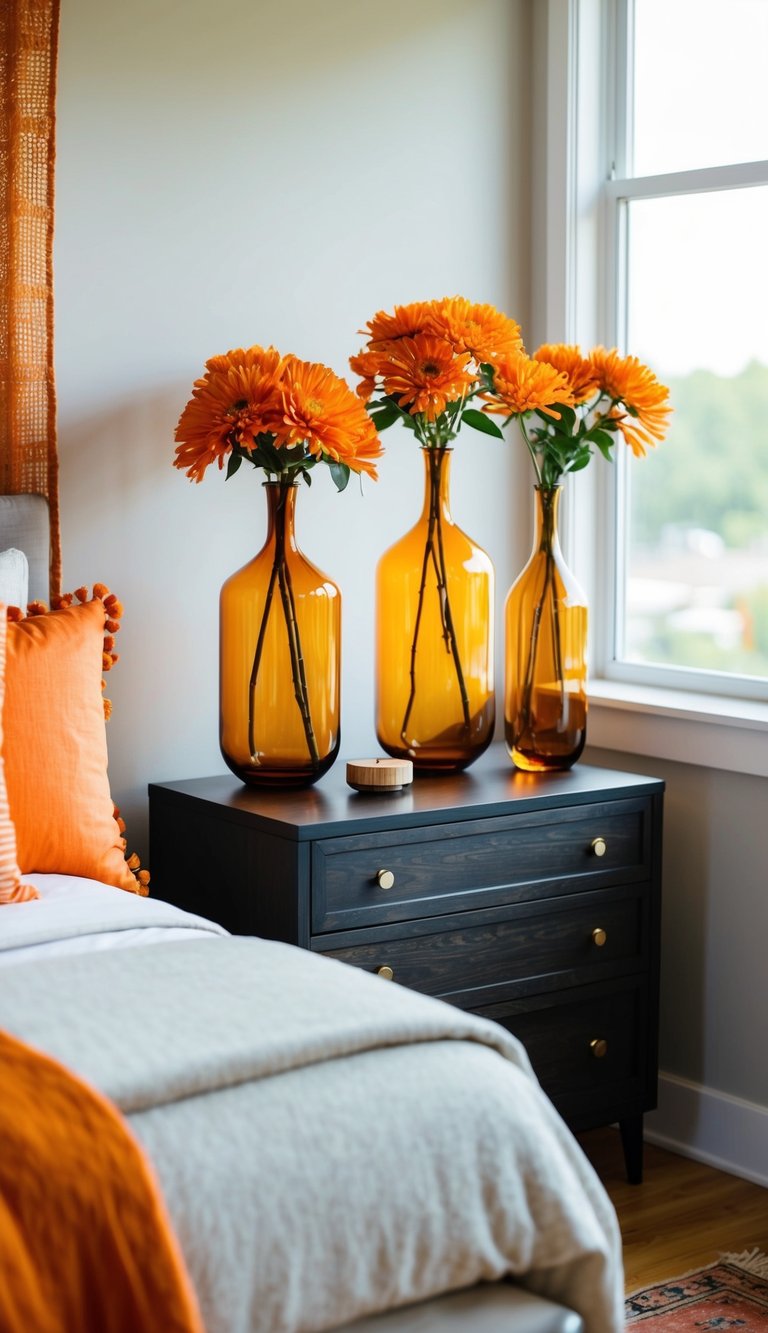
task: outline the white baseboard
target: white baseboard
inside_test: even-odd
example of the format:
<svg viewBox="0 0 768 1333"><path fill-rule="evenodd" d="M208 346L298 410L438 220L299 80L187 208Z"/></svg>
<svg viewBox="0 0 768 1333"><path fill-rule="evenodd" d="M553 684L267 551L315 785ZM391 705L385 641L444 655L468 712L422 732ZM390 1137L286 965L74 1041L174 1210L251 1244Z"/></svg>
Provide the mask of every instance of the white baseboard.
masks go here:
<svg viewBox="0 0 768 1333"><path fill-rule="evenodd" d="M650 1142L727 1172L768 1187L768 1107L760 1106L702 1086L670 1074L661 1073L659 1079L658 1109L644 1117L644 1137Z"/></svg>

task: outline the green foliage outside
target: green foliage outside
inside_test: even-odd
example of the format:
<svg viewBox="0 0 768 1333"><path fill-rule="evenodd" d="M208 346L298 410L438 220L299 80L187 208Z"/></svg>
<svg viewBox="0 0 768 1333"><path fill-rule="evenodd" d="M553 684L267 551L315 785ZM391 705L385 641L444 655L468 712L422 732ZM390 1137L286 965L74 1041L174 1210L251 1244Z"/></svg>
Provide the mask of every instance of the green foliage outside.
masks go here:
<svg viewBox="0 0 768 1333"><path fill-rule="evenodd" d="M723 561L736 552L768 567L768 367L754 362L738 375L727 378L703 370L669 381L670 400L674 410L667 439L643 460L631 460L632 516L632 549L640 560L651 552L664 555L668 567L664 576L674 580L675 547L684 543L685 529L702 529L718 535L724 543ZM754 584L724 606L745 612L747 629L742 643L735 648L718 645L712 635L672 629L661 612L652 618L651 632L642 649L642 660L768 677L768 575L765 582Z"/></svg>
<svg viewBox="0 0 768 1333"><path fill-rule="evenodd" d="M674 409L666 441L650 452L651 465L642 460L633 468L632 483L635 498L636 543L655 547L665 524L683 522L718 533L730 547L743 547L755 538L768 537L768 367L753 363L740 374L726 379L703 370L669 382L670 400Z"/></svg>

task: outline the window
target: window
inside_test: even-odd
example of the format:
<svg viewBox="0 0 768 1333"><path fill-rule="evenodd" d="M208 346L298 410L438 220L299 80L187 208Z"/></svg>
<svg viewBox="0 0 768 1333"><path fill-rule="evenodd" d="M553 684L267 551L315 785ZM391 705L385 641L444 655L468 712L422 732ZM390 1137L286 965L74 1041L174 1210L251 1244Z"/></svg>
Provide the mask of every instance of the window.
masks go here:
<svg viewBox="0 0 768 1333"><path fill-rule="evenodd" d="M602 655L605 676L768 699L768 268L765 257L768 216L768 152L768 90L761 67L768 44L768 2L758 0L616 0L612 41L616 107L612 178L603 187L610 270L605 276L616 342L648 364L670 388L674 414L667 440L649 462L621 456L616 472L616 580L607 598Z"/></svg>
<svg viewBox="0 0 768 1333"><path fill-rule="evenodd" d="M533 7L533 250L530 342L559 341L615 345L645 361L671 389L675 416L667 440L642 461L619 449L613 466L598 459L566 487L564 535L567 555L590 597L590 744L768 776L768 262L768 89L760 63L768 46L768 0L538 0Z"/></svg>

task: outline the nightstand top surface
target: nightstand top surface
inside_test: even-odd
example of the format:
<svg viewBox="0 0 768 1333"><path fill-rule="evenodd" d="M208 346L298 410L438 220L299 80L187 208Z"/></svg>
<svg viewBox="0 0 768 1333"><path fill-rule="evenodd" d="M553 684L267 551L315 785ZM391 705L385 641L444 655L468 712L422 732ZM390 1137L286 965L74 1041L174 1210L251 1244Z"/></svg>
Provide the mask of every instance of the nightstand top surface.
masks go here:
<svg viewBox="0 0 768 1333"><path fill-rule="evenodd" d="M150 791L169 800L193 798L226 814L235 822L254 823L265 831L290 839L300 840L401 827L454 822L599 801L644 797L665 790L661 779L579 763L566 773L530 774L514 769L503 745L495 744L470 768L457 776L415 777L412 785L397 793L361 794L351 789L345 781L346 761L342 758L315 786L293 790L262 790L243 785L231 774L151 784Z"/></svg>

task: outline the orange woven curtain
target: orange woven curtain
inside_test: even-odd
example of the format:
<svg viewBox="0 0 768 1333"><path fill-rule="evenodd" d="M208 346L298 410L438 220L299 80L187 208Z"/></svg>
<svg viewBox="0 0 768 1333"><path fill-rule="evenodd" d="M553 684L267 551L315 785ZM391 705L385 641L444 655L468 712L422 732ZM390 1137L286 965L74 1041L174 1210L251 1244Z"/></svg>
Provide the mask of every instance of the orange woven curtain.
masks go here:
<svg viewBox="0 0 768 1333"><path fill-rule="evenodd" d="M48 497L51 516L51 595L60 591L61 565L53 353L53 302L52 269L55 131L55 90L59 0L0 0L0 395L0 489L3 493L38 492Z"/></svg>

